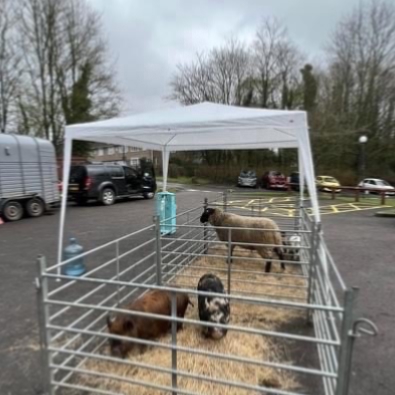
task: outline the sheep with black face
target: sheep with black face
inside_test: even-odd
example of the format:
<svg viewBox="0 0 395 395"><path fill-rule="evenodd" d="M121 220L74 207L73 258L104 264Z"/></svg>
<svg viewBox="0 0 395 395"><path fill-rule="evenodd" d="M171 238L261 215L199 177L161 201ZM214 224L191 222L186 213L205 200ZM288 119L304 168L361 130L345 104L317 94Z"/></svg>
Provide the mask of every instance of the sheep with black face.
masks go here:
<svg viewBox="0 0 395 395"><path fill-rule="evenodd" d="M196 290L213 293L218 293L218 296L212 297L210 296L198 295L198 305L199 317L201 321L212 323L218 323L224 325L229 324L230 314L230 309L229 300L224 297L225 292L224 287L220 279L213 274L205 274L200 279ZM203 326L203 336L217 340L223 338L227 333L227 329L218 327L211 327Z"/></svg>
<svg viewBox="0 0 395 395"><path fill-rule="evenodd" d="M226 227L239 228L231 230L231 257L233 254L233 250L237 245L242 248L256 251L266 262L265 272L270 272L274 252L281 261L284 260L283 243L282 236L277 224L272 220L268 218L256 217L247 217L225 212L217 208L206 208L200 218L200 223L205 223L209 222L213 227ZM228 229L215 228L219 241L228 242ZM240 244L240 243L268 244L273 246L259 246ZM281 266L284 271L285 267L282 261ZM247 228L257 228L258 230L245 229Z"/></svg>

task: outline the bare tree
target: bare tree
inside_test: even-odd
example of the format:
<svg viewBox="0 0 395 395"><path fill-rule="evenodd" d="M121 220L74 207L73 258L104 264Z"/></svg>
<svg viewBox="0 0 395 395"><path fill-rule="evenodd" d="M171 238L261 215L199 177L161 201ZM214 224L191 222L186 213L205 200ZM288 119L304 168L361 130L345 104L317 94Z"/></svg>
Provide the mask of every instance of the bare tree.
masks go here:
<svg viewBox="0 0 395 395"><path fill-rule="evenodd" d="M298 72L302 57L295 45L289 38L286 28L275 19L274 18L264 19L256 33L256 37L252 47L253 67L253 78L256 94L255 100L260 107L267 108L291 108L295 106L295 92L299 84L300 80Z"/></svg>
<svg viewBox="0 0 395 395"><path fill-rule="evenodd" d="M241 44L237 40L231 39L224 46L212 49L208 54L198 54L195 61L191 63L179 64L171 82L172 92L170 98L179 101L184 104L192 104L204 101L209 101L226 104L241 104L244 90L243 85L244 81L247 77L249 64L248 54Z"/></svg>
<svg viewBox="0 0 395 395"><path fill-rule="evenodd" d="M364 127L378 133L382 125L380 118L388 108L387 101L392 101L395 93L395 87L393 76L395 69L395 5L385 1L373 1L369 3L363 3L349 16L340 23L332 39L330 50L333 57L332 75L335 84L339 87L339 91L345 111L350 112L354 115L353 126L359 128Z"/></svg>
<svg viewBox="0 0 395 395"><path fill-rule="evenodd" d="M14 4L11 0L0 0L0 132L5 133L10 123L10 113L15 103L17 92L18 82L22 72L20 66L21 58L16 49L15 36L16 32L14 28L15 19Z"/></svg>
<svg viewBox="0 0 395 395"><path fill-rule="evenodd" d="M367 146L367 167L370 173L393 179L395 171L395 157L393 153L395 149L395 7L391 2L377 0L362 3L340 21L335 30L328 48L327 67L316 75L319 81L316 105L310 114L311 135L316 166L322 171L334 174L349 175L347 183L355 181L360 157L358 135L367 134L369 138Z"/></svg>
<svg viewBox="0 0 395 395"><path fill-rule="evenodd" d="M93 11L85 0L20 0L19 14L21 47L24 51L24 66L26 70L26 78L22 81L25 88L18 101L20 125L27 129L34 129L34 134L43 136L52 140L58 150L62 145L64 125L76 119L76 112L82 117L81 109L74 108L78 100L71 100L76 94L76 87L83 77L84 92L89 98L83 102L91 104L86 109L82 121L112 116L117 113L120 98L108 59L107 49L101 35L100 17Z"/></svg>

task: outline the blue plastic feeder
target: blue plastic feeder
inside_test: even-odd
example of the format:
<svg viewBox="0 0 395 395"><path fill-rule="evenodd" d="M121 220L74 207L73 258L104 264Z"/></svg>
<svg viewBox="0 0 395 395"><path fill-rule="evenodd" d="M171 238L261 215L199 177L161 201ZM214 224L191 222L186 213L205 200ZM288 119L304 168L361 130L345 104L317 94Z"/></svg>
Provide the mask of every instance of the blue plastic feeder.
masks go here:
<svg viewBox="0 0 395 395"><path fill-rule="evenodd" d="M62 271L64 275L73 276L80 276L86 272L86 268L84 262L84 258L80 257L63 266ZM83 253L84 251L83 247L77 244L76 238L70 238L70 244L64 249L63 254L63 259L64 261L75 257Z"/></svg>
<svg viewBox="0 0 395 395"><path fill-rule="evenodd" d="M156 212L159 217L161 225L160 226L160 231L162 235L169 234L174 234L176 231L176 199L174 193L166 192L161 192L156 194Z"/></svg>

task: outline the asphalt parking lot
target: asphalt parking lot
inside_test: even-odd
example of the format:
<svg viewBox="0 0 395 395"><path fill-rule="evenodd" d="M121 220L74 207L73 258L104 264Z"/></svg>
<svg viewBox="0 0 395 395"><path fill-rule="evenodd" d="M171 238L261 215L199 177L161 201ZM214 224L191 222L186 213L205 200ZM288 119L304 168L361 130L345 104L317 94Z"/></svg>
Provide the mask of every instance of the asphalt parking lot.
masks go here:
<svg viewBox="0 0 395 395"><path fill-rule="evenodd" d="M393 246L395 241L395 220L373 217L373 210L323 216L324 230L329 247L347 284L361 287L358 306L358 316L364 316L374 321L379 326L380 334L377 338L363 337L356 342L351 390L351 395L393 395L395 386L395 330L395 303L395 250ZM57 237L59 214L33 219L28 219L0 226L0 273L1 279L0 320L0 395L11 395L40 394L38 335L35 300L34 278L36 274L36 256L44 253L51 264L56 260ZM91 205L87 207L71 207L67 214L66 237L75 236L85 249L92 248L152 223L154 201L137 199L118 203L110 207ZM202 202L207 193L196 191L177 193L178 210L183 210Z"/></svg>

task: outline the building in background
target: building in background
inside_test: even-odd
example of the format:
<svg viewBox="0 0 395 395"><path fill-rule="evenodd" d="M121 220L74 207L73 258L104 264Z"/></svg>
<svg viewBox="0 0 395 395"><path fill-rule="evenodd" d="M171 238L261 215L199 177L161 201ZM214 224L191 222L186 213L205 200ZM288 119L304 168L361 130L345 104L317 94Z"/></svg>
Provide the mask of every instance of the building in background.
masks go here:
<svg viewBox="0 0 395 395"><path fill-rule="evenodd" d="M160 167L161 163L161 153L157 151L148 150L144 150L140 148L136 147L122 146L117 146L95 143L92 147L90 161L105 162L125 162L129 165L133 166L137 166L139 163L139 159L144 158L151 160L155 168Z"/></svg>

